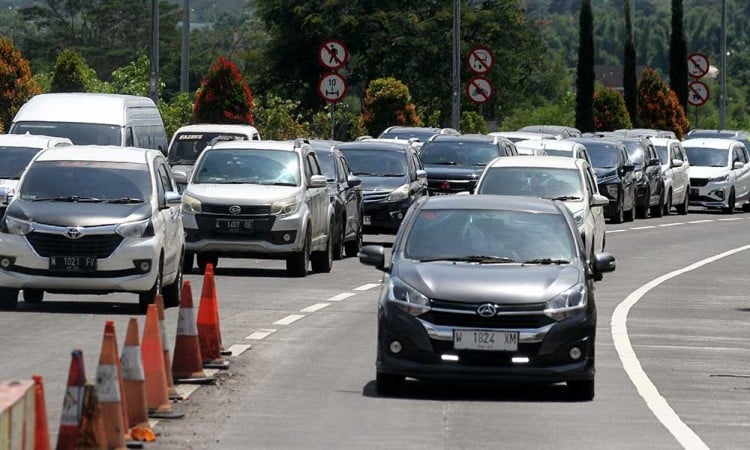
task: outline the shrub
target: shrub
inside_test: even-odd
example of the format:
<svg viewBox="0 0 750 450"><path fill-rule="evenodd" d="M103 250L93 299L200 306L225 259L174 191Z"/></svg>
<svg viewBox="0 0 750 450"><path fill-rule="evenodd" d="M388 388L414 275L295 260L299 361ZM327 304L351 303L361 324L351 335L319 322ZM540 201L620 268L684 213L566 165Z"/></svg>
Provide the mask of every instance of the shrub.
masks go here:
<svg viewBox="0 0 750 450"><path fill-rule="evenodd" d="M631 128L632 126L622 94L611 88L606 87L602 87L595 92L594 99L594 110L596 131L612 131L623 128Z"/></svg>
<svg viewBox="0 0 750 450"><path fill-rule="evenodd" d="M273 94L268 94L265 99L257 105L256 111L257 125L263 139L293 139L299 137L305 137L310 135L310 126L303 118L302 114L297 111L301 102L282 98Z"/></svg>
<svg viewBox="0 0 750 450"><path fill-rule="evenodd" d="M189 93L179 93L169 102L160 99L158 107L163 120L167 136L170 137L181 127L189 124L192 116L193 99Z"/></svg>
<svg viewBox="0 0 750 450"><path fill-rule="evenodd" d="M17 111L27 100L42 92L33 78L28 61L22 57L21 52L8 39L0 38L0 124L10 124Z"/></svg>
<svg viewBox="0 0 750 450"><path fill-rule="evenodd" d="M559 99L537 107L529 105L524 105L517 108L512 111L503 118L501 125L502 130L515 130L523 127L529 125L550 124L568 126L574 126L575 122L575 95L569 93Z"/></svg>
<svg viewBox="0 0 750 450"><path fill-rule="evenodd" d="M50 88L50 92L86 92L86 84L84 72L85 60L72 49L68 49L61 52L56 61Z"/></svg>
<svg viewBox="0 0 750 450"><path fill-rule="evenodd" d="M461 133L486 134L488 131L486 121L482 115L473 111L465 111L461 113L460 124Z"/></svg>
<svg viewBox="0 0 750 450"><path fill-rule="evenodd" d="M255 124L253 115L254 103L253 97L249 87L242 77L235 64L222 56L217 61L209 70L207 74L203 79L197 93L193 111L193 122L200 123L247 124Z"/></svg>
<svg viewBox="0 0 750 450"><path fill-rule="evenodd" d="M408 88L403 82L391 77L375 79L371 81L365 93L364 105L360 121L363 128L367 130L367 134L376 136L389 126L397 125L404 126L418 126L422 123L417 113Z"/></svg>
<svg viewBox="0 0 750 450"><path fill-rule="evenodd" d="M643 127L674 131L678 138L683 138L689 127L689 123L684 111L678 100L676 95L661 79L655 69L649 68L643 72L638 88L638 107L640 123Z"/></svg>

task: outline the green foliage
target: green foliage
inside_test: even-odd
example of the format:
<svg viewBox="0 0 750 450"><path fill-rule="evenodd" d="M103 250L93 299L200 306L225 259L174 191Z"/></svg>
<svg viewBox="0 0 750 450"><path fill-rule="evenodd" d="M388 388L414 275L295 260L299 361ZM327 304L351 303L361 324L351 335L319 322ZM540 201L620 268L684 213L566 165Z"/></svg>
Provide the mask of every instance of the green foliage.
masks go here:
<svg viewBox="0 0 750 450"><path fill-rule="evenodd" d="M404 83L392 77L374 79L369 85L366 91L361 119L362 125L370 135L378 135L386 128L393 125L412 126L421 126L421 121L416 112L409 89Z"/></svg>
<svg viewBox="0 0 750 450"><path fill-rule="evenodd" d="M158 107L163 120L167 136L171 136L181 127L189 124L192 116L193 99L189 93L179 93L173 97L171 101L167 102L161 99L159 101Z"/></svg>
<svg viewBox="0 0 750 450"><path fill-rule="evenodd" d="M348 96L341 102L337 103L334 109L335 129L333 133L333 139L346 141L351 140L363 134L359 127L359 116L361 112L359 101L355 96ZM330 111L322 110L312 115L310 126L310 135L313 137L327 139L331 138L331 128Z"/></svg>
<svg viewBox="0 0 750 450"><path fill-rule="evenodd" d="M275 140L284 139L293 139L311 135L310 126L304 119L303 115L299 112L300 102L282 98L273 94L270 94L256 105L255 114L257 121L257 125L263 138Z"/></svg>
<svg viewBox="0 0 750 450"><path fill-rule="evenodd" d="M254 124L253 112L254 102L252 94L249 87L242 77L234 63L223 57L219 57L217 61L211 68L201 83L201 86L197 92L193 113L193 121L198 123Z"/></svg>
<svg viewBox="0 0 750 450"><path fill-rule="evenodd" d="M19 49L6 39L0 37L0 129L11 123L14 116L22 104L35 95L42 92L32 76L28 61L24 59Z"/></svg>
<svg viewBox="0 0 750 450"><path fill-rule="evenodd" d="M606 87L602 87L595 92L593 103L595 118L596 131L612 131L624 128L631 128L632 126L622 94L611 88Z"/></svg>
<svg viewBox="0 0 750 450"><path fill-rule="evenodd" d="M50 92L86 92L86 87L84 71L85 61L81 56L72 49L66 49L58 55L50 88Z"/></svg>
<svg viewBox="0 0 750 450"><path fill-rule="evenodd" d="M463 111L460 120L460 129L462 133L469 134L486 134L488 131L486 121L482 115L474 111Z"/></svg>
<svg viewBox="0 0 750 450"><path fill-rule="evenodd" d="M129 95L144 96L148 96L150 91L150 58L146 55L141 55L140 57L124 66L113 71L111 77L111 84L115 93Z"/></svg>
<svg viewBox="0 0 750 450"><path fill-rule="evenodd" d="M576 127L583 132L589 132L595 130L593 103L594 88L595 82L594 59L593 16L590 0L581 0L579 28L579 43L576 86L576 117L575 121Z"/></svg>
<svg viewBox="0 0 750 450"><path fill-rule="evenodd" d="M506 115L501 124L501 129L506 130L516 130L528 125L549 124L568 126L574 126L575 122L575 95L569 92L559 100L536 107L528 105L516 108L510 114Z"/></svg>
<svg viewBox="0 0 750 450"><path fill-rule="evenodd" d="M624 0L624 13L626 24L626 42L624 48L623 87L625 104L629 115L630 121L633 126L637 126L637 119L638 115L637 104L637 82L636 51L633 39L633 25L631 19L631 0Z"/></svg>
<svg viewBox="0 0 750 450"><path fill-rule="evenodd" d="M669 50L669 65L670 85L672 89L676 94L679 102L683 109L687 107L688 91L687 46L684 25L683 0L671 0L672 10L671 30Z"/></svg>
<svg viewBox="0 0 750 450"><path fill-rule="evenodd" d="M643 71L638 91L639 119L642 127L673 131L680 139L688 130L689 124L684 111L675 94L660 78L656 70L650 68Z"/></svg>

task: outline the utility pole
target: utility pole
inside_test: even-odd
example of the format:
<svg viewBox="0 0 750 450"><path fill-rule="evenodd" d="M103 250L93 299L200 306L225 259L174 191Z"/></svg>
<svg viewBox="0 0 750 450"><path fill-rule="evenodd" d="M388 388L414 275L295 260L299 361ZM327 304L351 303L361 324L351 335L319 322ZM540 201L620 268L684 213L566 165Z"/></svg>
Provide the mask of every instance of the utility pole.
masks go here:
<svg viewBox="0 0 750 450"><path fill-rule="evenodd" d="M460 125L460 99L461 95L460 76L460 66L461 62L460 47L460 0L454 0L453 7L453 28L452 59L452 88L453 92L452 99L451 127L458 130Z"/></svg>
<svg viewBox="0 0 750 450"><path fill-rule="evenodd" d="M158 103L159 66L159 7L158 0L152 0L151 15L152 13L151 28L151 43L150 72L149 97L156 103Z"/></svg>
<svg viewBox="0 0 750 450"><path fill-rule="evenodd" d="M189 45L190 23L190 0L184 0L183 5L182 30L181 64L180 92L189 92Z"/></svg>
<svg viewBox="0 0 750 450"><path fill-rule="evenodd" d="M727 33L726 29L727 23L727 0L722 0L721 15L721 32L720 39L721 43L720 48L720 85L719 108L719 129L726 129L726 124L727 94L726 90L727 54Z"/></svg>

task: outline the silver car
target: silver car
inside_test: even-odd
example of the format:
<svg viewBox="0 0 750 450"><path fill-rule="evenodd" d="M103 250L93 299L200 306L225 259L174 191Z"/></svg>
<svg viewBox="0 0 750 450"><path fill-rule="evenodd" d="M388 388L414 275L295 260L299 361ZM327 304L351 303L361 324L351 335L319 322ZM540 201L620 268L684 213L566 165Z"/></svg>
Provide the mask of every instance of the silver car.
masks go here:
<svg viewBox="0 0 750 450"><path fill-rule="evenodd" d="M307 140L291 141L243 141L221 142L205 150L196 161L195 169L183 194L183 222L186 235L185 271L192 270L194 254L202 271L209 262L215 266L220 257L247 257L277 259L285 259L287 273L292 276L306 276L309 262L314 272L330 272L332 264L333 207L329 200L326 177L322 174L317 156ZM174 172L177 183L188 179L184 173Z"/></svg>

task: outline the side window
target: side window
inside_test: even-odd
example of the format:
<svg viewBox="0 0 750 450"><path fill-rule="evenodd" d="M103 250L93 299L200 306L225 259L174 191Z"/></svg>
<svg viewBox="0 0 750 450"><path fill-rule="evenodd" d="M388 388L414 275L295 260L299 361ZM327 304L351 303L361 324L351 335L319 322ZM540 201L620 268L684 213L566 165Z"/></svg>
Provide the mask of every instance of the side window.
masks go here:
<svg viewBox="0 0 750 450"><path fill-rule="evenodd" d="M169 191L175 191L169 171L163 162L158 165L158 172L160 183L164 192Z"/></svg>
<svg viewBox="0 0 750 450"><path fill-rule="evenodd" d="M590 195L597 193L596 183L593 180L590 167L586 167L584 171L584 175L586 187Z"/></svg>
<svg viewBox="0 0 750 450"><path fill-rule="evenodd" d="M344 165L343 166L343 161L340 157L335 159L336 163L337 173L338 171L339 182L344 183L346 183L349 174L348 173Z"/></svg>
<svg viewBox="0 0 750 450"><path fill-rule="evenodd" d="M423 166L420 159L419 158L415 152L414 154L413 152L412 157L416 170L423 170Z"/></svg>
<svg viewBox="0 0 750 450"><path fill-rule="evenodd" d="M344 157L340 157L340 161L344 169L344 175L348 178L349 175L352 175L352 171L348 164L348 163Z"/></svg>
<svg viewBox="0 0 750 450"><path fill-rule="evenodd" d="M322 175L322 172L316 155L314 154L310 154L309 153L308 158L310 158L310 162L313 176L314 175Z"/></svg>
<svg viewBox="0 0 750 450"><path fill-rule="evenodd" d="M309 157L304 158L304 168L305 176L308 181L311 177L313 173L312 172L312 168L310 162Z"/></svg>
<svg viewBox="0 0 750 450"><path fill-rule="evenodd" d="M746 164L750 161L748 153L746 148L744 147L740 147L741 157L742 157L742 161Z"/></svg>
<svg viewBox="0 0 750 450"><path fill-rule="evenodd" d="M125 131L125 146L129 146L131 147L135 145L134 137L132 128L131 127L127 127Z"/></svg>

